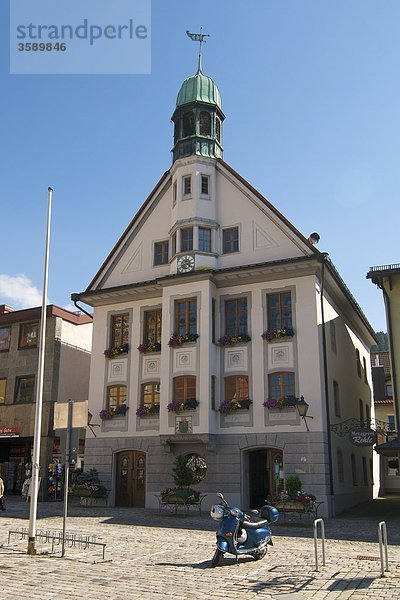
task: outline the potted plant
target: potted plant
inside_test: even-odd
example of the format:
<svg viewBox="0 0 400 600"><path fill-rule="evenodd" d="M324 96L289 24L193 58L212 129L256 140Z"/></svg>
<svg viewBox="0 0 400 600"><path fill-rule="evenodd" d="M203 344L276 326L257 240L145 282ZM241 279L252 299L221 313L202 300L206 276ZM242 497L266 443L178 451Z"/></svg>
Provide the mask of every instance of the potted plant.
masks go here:
<svg viewBox="0 0 400 600"><path fill-rule="evenodd" d="M272 398L268 398L263 402L263 406L269 409L275 410L273 409L281 410L284 408L295 407L297 403L298 398L289 395L279 399Z"/></svg>
<svg viewBox="0 0 400 600"><path fill-rule="evenodd" d="M167 503L176 504L188 504L197 503L200 498L200 492L192 488L191 486L197 483L196 477L194 472L188 465L188 456L184 455L176 456L173 469L173 479L175 484L175 488L164 488L160 493L162 501Z"/></svg>
<svg viewBox="0 0 400 600"><path fill-rule="evenodd" d="M100 411L99 415L101 420L108 420L113 418L116 416L125 416L127 411L129 408L126 404L122 404L115 407L109 407L104 409Z"/></svg>
<svg viewBox="0 0 400 600"><path fill-rule="evenodd" d="M103 504L97 500L99 499L103 499L105 504L105 500L108 494L108 491L100 482L98 471L93 468L86 472L82 472L76 479L70 490L72 494L81 498L81 503L86 505ZM86 500L82 502L82 498ZM93 499L97 499L94 502ZM88 501L92 499L92 502Z"/></svg>

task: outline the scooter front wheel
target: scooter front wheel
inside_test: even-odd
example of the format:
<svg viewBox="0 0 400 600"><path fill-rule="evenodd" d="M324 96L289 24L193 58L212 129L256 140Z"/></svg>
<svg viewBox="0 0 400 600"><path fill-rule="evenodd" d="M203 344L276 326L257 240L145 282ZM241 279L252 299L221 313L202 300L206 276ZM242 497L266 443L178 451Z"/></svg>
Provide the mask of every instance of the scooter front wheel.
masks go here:
<svg viewBox="0 0 400 600"><path fill-rule="evenodd" d="M260 560L264 558L266 556L267 552L267 548L264 548L264 549L257 553L253 554L253 558L256 560Z"/></svg>
<svg viewBox="0 0 400 600"><path fill-rule="evenodd" d="M217 548L215 551L215 552L211 561L213 567L215 567L219 566L222 562L224 555L224 554L221 550Z"/></svg>

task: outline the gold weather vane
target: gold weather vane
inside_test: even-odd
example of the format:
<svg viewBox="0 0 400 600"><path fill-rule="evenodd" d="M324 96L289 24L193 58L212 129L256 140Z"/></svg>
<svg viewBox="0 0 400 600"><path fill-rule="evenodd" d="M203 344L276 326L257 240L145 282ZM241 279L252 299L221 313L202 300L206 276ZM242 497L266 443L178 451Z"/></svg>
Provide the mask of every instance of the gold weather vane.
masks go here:
<svg viewBox="0 0 400 600"><path fill-rule="evenodd" d="M186 33L189 38L193 41L199 42L200 45L199 50L198 68L198 72L201 71L202 48L202 43L206 43L205 37L210 37L210 35L208 34L203 34L202 31L202 27L200 27L200 33L195 33L189 32L187 29Z"/></svg>

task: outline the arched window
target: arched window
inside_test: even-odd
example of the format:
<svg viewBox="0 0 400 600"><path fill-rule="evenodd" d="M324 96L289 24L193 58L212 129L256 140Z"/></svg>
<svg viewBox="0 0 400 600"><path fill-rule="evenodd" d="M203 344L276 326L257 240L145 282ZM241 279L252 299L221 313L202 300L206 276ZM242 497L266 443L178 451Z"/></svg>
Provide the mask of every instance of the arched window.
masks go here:
<svg viewBox="0 0 400 600"><path fill-rule="evenodd" d="M183 137L187 137L191 135L194 135L195 131L195 125L194 116L193 112L188 112L184 114L183 119Z"/></svg>
<svg viewBox="0 0 400 600"><path fill-rule="evenodd" d="M189 400L196 400L196 376L180 376L173 379L173 400L179 402L186 402Z"/></svg>
<svg viewBox="0 0 400 600"><path fill-rule="evenodd" d="M295 396L295 388L294 373L290 372L276 372L278 373L273 373L268 376L269 388L269 398L277 400L283 400L286 396Z"/></svg>
<svg viewBox="0 0 400 600"><path fill-rule="evenodd" d="M127 394L127 387L124 385L115 385L107 387L107 408L117 414L123 414L123 408L126 408Z"/></svg>
<svg viewBox="0 0 400 600"><path fill-rule="evenodd" d="M209 136L211 135L211 118L210 113L209 113L205 111L201 111L200 114L200 135Z"/></svg>

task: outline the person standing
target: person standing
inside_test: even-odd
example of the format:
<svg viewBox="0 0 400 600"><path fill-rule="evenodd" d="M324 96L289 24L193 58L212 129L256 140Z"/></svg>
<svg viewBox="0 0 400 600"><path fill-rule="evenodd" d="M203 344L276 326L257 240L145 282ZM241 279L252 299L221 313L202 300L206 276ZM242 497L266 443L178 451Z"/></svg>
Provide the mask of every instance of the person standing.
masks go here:
<svg viewBox="0 0 400 600"><path fill-rule="evenodd" d="M2 478L0 476L0 508L3 512L5 509L4 500L3 495L4 497L4 483Z"/></svg>

